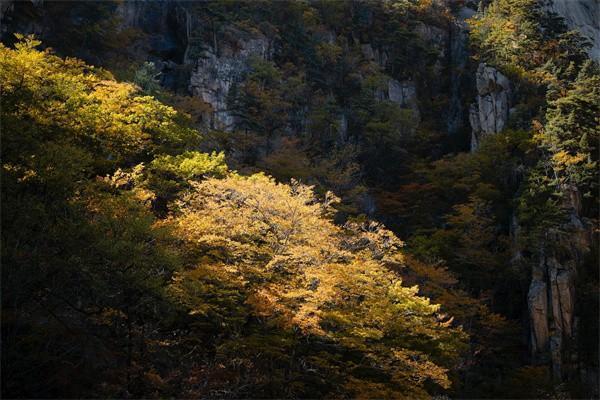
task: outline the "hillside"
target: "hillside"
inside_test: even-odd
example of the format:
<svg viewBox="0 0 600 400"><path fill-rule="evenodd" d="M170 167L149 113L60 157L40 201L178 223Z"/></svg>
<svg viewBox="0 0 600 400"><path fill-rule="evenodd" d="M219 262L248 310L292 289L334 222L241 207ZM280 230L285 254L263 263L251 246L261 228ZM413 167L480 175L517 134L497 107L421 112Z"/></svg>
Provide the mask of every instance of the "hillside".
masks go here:
<svg viewBox="0 0 600 400"><path fill-rule="evenodd" d="M599 7L596 1L492 0L482 2L431 0L330 1L5 1L0 8L1 31L0 60L2 191L2 396L8 398L441 398L599 398L598 148L600 129Z"/></svg>

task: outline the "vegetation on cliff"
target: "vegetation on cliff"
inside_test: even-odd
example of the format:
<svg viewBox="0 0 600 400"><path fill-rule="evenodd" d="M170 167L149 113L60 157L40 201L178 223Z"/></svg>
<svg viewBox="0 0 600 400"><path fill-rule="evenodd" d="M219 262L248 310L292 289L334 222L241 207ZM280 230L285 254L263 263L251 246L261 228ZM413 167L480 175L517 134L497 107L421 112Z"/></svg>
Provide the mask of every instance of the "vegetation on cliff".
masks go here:
<svg viewBox="0 0 600 400"><path fill-rule="evenodd" d="M449 388L448 370L456 362L466 335L427 298L417 296L418 288L405 286L395 270L403 267L402 242L380 225L356 222L339 227L331 222L333 194L319 202L311 188L294 181L288 186L263 175L242 176L228 170L222 154L204 154L191 150L200 137L175 110L141 94L133 85L115 82L107 72L35 49L39 42L25 37L13 50L1 46L3 186L3 362L11 367L3 376L3 388L9 396L143 396L310 397L333 396L374 397L426 397L426 389Z"/></svg>
<svg viewBox="0 0 600 400"><path fill-rule="evenodd" d="M550 398L591 396L598 369L598 294L597 245L600 72L597 63L588 59L586 42L536 0L493 0L467 21L473 60L454 61L458 4L410 0L367 2L335 1L241 3L227 0L172 5L187 30L185 53L171 20L148 33L153 17L166 14L166 2L149 2L138 16L114 2L47 3L45 43L33 36L13 35L0 44L2 191L2 388L3 397L422 398L444 395L460 398ZM451 89L456 76L475 73L477 63L486 63L507 76L513 89L506 129L483 137L476 152L468 152L466 111L452 136L446 133L451 106L466 110L475 93L463 82L460 94ZM531 286L536 282L557 283L556 275L567 276L574 302L566 323L555 313L551 290L541 319L555 343L539 350L533 343ZM192 83L213 73L220 80L208 95ZM40 12L34 5L22 3L27 13L13 17L15 26Z"/></svg>

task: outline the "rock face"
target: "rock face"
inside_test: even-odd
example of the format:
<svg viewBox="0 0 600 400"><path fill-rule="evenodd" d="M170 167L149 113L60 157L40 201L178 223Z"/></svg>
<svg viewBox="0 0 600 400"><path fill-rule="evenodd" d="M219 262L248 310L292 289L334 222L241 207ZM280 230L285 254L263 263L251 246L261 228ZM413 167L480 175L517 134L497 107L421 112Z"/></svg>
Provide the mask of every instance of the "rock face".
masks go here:
<svg viewBox="0 0 600 400"><path fill-rule="evenodd" d="M469 60L468 31L468 27L466 20L474 15L474 10L466 6L460 8L456 14L455 19L451 25L449 31L449 39L450 83L450 103L448 108L447 123L447 130L449 135L455 135L464 129L466 125L464 105L465 88L470 87L470 83L468 78L469 74L466 73Z"/></svg>
<svg viewBox="0 0 600 400"><path fill-rule="evenodd" d="M417 99L417 89L415 83L412 81L404 81L400 82L394 79L390 79L388 82L388 99L404 108L412 110L413 118L418 124L420 117Z"/></svg>
<svg viewBox="0 0 600 400"><path fill-rule="evenodd" d="M411 125L415 128L417 127L420 121L420 114L418 104L417 87L415 82L411 80L400 81L390 78L387 81L387 85L375 91L375 99L379 101L387 100L398 104L403 109L411 110Z"/></svg>
<svg viewBox="0 0 600 400"><path fill-rule="evenodd" d="M10 27L12 20L19 16L15 10L18 6L23 6L32 5L35 9L44 6L43 0L16 1L14 0L0 0L0 34L3 40L5 39L5 34L10 34L12 37L12 32L27 33L37 34L38 38L45 28L39 21L34 21L34 19L24 18L23 23L18 25L19 30L10 30Z"/></svg>
<svg viewBox="0 0 600 400"><path fill-rule="evenodd" d="M600 60L600 2L597 0L548 0L547 8L556 13L564 18L566 23L569 28L579 31L582 35L588 38L592 42L592 47L589 51L590 57L596 60Z"/></svg>
<svg viewBox="0 0 600 400"><path fill-rule="evenodd" d="M575 335L575 296L574 283L578 268L589 249L591 241L589 234L589 230L579 217L580 209L580 200L579 193L575 187L563 188L566 194L565 207L570 213L569 220L557 229L550 229L547 233L542 247L539 251L538 263L532 267L532 280L529 287L527 300L530 324L530 347L533 361L552 363L554 377L558 380L564 377L566 367L571 361L571 351L569 344Z"/></svg>
<svg viewBox="0 0 600 400"><path fill-rule="evenodd" d="M13 9L15 1L16 0L1 0L0 3L0 22L4 22L3 20L5 16L5 14L9 13ZM29 0L34 6L38 6L43 5L43 0Z"/></svg>
<svg viewBox="0 0 600 400"><path fill-rule="evenodd" d="M12 8L14 0L4 0L0 2L0 21L2 21L6 12L10 10Z"/></svg>
<svg viewBox="0 0 600 400"><path fill-rule="evenodd" d="M415 28L415 34L419 36L423 41L429 43L438 52L438 56L433 68L435 74L442 74L444 67L442 60L447 57L449 50L449 30L419 22ZM430 82L435 86L436 82Z"/></svg>
<svg viewBox="0 0 600 400"><path fill-rule="evenodd" d="M372 61L376 63L384 70L386 66L388 61L388 56L386 52L378 49L373 49L372 44L366 43L368 44L361 44L360 46L361 52L365 60Z"/></svg>
<svg viewBox="0 0 600 400"><path fill-rule="evenodd" d="M339 121L339 127L340 143L344 143L347 141L348 137L348 119L346 115L347 114L340 114Z"/></svg>
<svg viewBox="0 0 600 400"><path fill-rule="evenodd" d="M423 40L431 43L438 48L441 53L442 58L447 48L448 31L435 26L419 22L415 28L415 33Z"/></svg>
<svg viewBox="0 0 600 400"><path fill-rule="evenodd" d="M145 58L150 59L154 62L169 60L181 63L187 40L185 29L185 9L174 2L169 0L157 0L155 1L127 1L119 3L114 11L116 17L119 22L119 29L138 28L144 35L144 41L135 45Z"/></svg>
<svg viewBox="0 0 600 400"><path fill-rule="evenodd" d="M237 43L222 44L217 51L213 46L202 52L197 60L190 78L189 90L194 94L212 107L212 114L207 116L210 128L231 131L235 125L235 118L228 106L227 100L232 87L242 79L244 73L248 70L251 59L255 57L266 59L271 58L271 43L264 35L249 36L240 32L240 34L232 36L237 38Z"/></svg>
<svg viewBox="0 0 600 400"><path fill-rule="evenodd" d="M540 256L539 265L535 266L532 272L532 279L528 293L528 308L531 324L531 350L533 358L537 360L547 361L549 357L553 367L554 376L558 379L562 378L563 368L563 361L566 356L564 343L568 341L573 337L574 308L574 279L576 272L576 268L573 262L565 260L560 260L552 249L546 249Z"/></svg>
<svg viewBox="0 0 600 400"><path fill-rule="evenodd" d="M548 310L548 297L546 280L544 274L544 265L534 269L531 283L528 292L528 311L530 316L531 330L531 349L534 356L539 353L545 351L547 347L549 338L549 333L547 324Z"/></svg>
<svg viewBox="0 0 600 400"><path fill-rule="evenodd" d="M497 133L503 130L508 120L511 94L510 82L508 78L494 68L483 63L478 66L476 77L476 83L477 93L476 102L471 105L469 112L469 118L472 129L471 146L471 151L475 151L479 146L482 136Z"/></svg>

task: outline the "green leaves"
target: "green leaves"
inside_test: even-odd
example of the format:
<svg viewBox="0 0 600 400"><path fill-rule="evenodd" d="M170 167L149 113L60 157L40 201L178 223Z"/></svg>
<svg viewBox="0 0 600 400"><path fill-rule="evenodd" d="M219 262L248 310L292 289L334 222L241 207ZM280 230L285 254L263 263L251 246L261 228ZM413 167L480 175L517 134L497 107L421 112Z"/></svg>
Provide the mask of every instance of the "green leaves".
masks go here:
<svg viewBox="0 0 600 400"><path fill-rule="evenodd" d="M2 144L2 196L3 326L11 326L2 337L12 345L2 354L13 373L6 393L18 396L116 396L124 390L136 391L133 382L142 375L136 365L145 363L145 352L162 348L150 339L161 323L161 316L175 311L164 290L173 273L180 265L168 228L160 225L137 191L129 191L141 174L140 167L128 173L116 169L154 159L159 151L179 152L193 144L197 133L180 124L175 110L148 96L140 96L133 85L114 82L109 75L74 59L60 59L49 52L36 50L37 41L27 36L12 49L0 45L0 68ZM201 172L226 173L222 154L202 155L192 152L177 158L165 156L158 164L179 174L182 181ZM82 385L69 383L74 375ZM98 177L106 174L112 175L108 180Z"/></svg>

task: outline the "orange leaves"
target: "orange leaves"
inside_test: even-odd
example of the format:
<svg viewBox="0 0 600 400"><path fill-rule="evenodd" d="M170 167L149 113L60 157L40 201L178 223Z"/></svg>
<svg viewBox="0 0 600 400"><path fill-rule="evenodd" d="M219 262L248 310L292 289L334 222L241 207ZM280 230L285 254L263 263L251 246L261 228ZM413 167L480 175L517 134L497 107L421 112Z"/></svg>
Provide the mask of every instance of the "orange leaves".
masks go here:
<svg viewBox="0 0 600 400"><path fill-rule="evenodd" d="M374 223L350 223L341 228L326 219L328 205L317 202L311 188L292 181L291 185L283 185L262 174L245 177L232 174L224 179L208 179L195 185L181 205L182 214L173 220L178 234L185 242L190 254L198 254L196 268L181 274L173 284L173 291L190 304L198 317L209 315L214 308L208 295L230 290L236 287L250 316L269 326L294 331L307 338L312 337L338 344L351 351L364 352L366 365L389 377L398 386L417 393L425 393L421 387L428 380L445 388L449 384L445 369L434 362L423 348L452 359L463 336L462 330L451 327L451 320L438 314L439 306L430 303L429 299L417 296L418 287L403 287L400 277L388 267L402 267L401 241L381 225ZM367 389L372 382L358 374ZM373 394L380 390L373 387L366 392ZM276 349L260 349L269 352Z"/></svg>

